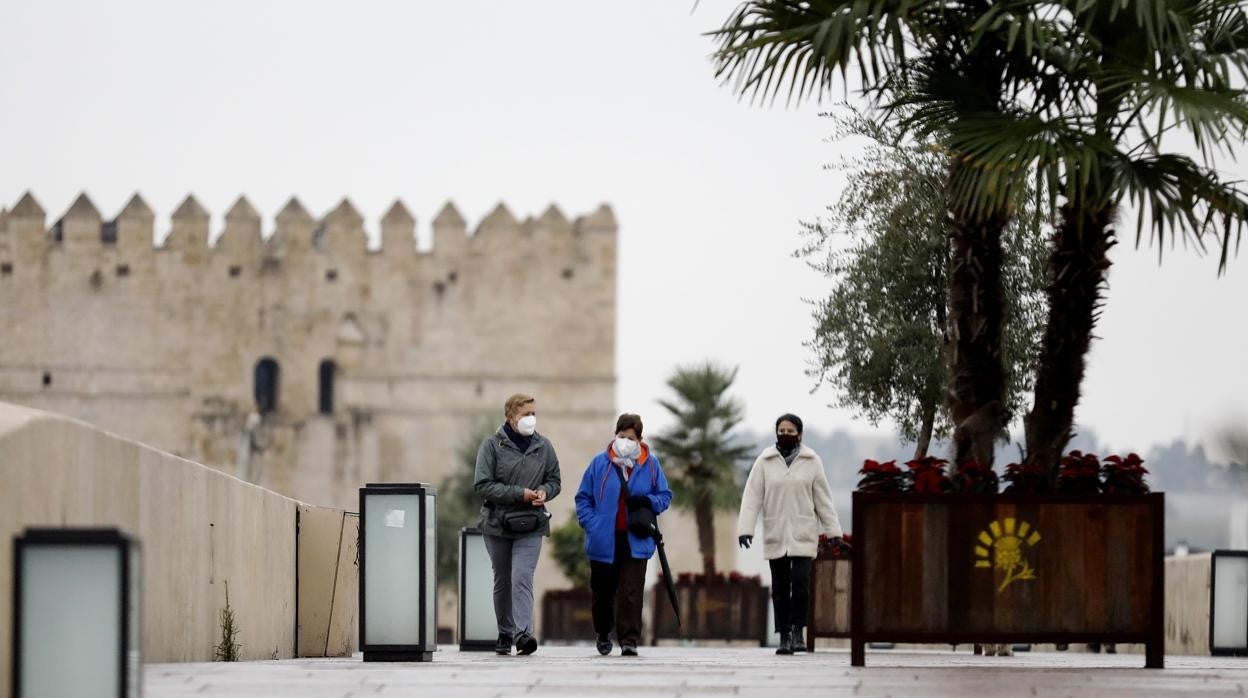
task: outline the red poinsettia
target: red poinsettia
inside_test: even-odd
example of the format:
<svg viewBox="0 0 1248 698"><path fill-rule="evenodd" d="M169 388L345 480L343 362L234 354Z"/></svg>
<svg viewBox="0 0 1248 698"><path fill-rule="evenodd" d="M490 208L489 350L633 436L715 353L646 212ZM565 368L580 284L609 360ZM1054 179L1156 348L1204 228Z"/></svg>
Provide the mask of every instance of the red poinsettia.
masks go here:
<svg viewBox="0 0 1248 698"><path fill-rule="evenodd" d="M1006 468L1003 478L1008 484L1004 491L1008 493L1029 494L1045 494L1051 491L1048 470L1040 464L1010 463Z"/></svg>
<svg viewBox="0 0 1248 698"><path fill-rule="evenodd" d="M917 493L942 493L950 490L952 485L945 471L948 461L932 456L928 456L912 460L906 464L910 469L911 490Z"/></svg>
<svg viewBox="0 0 1248 698"><path fill-rule="evenodd" d="M1103 491L1108 494L1145 494L1151 490L1143 477L1149 472L1143 465L1142 459L1132 451L1125 459L1116 455L1106 457L1101 471L1104 479L1103 486Z"/></svg>
<svg viewBox="0 0 1248 698"><path fill-rule="evenodd" d="M1060 460L1058 478L1058 492L1065 494L1094 494L1099 492L1101 485L1100 478L1101 466L1099 458L1093 454L1085 454L1078 450L1074 450Z"/></svg>
<svg viewBox="0 0 1248 698"><path fill-rule="evenodd" d="M817 558L822 560L835 559L845 559L847 560L852 558L852 536L848 533L843 533L840 539L840 545L834 543L834 539L829 538L826 534L820 534L818 544Z"/></svg>
<svg viewBox="0 0 1248 698"><path fill-rule="evenodd" d="M997 475L990 465L972 459L962 463L952 479L953 489L958 492L973 494L996 494L999 490L999 481Z"/></svg>
<svg viewBox="0 0 1248 698"><path fill-rule="evenodd" d="M857 486L858 491L867 492L894 492L905 491L905 475L896 465L896 461L879 462L868 458L859 472L862 477Z"/></svg>

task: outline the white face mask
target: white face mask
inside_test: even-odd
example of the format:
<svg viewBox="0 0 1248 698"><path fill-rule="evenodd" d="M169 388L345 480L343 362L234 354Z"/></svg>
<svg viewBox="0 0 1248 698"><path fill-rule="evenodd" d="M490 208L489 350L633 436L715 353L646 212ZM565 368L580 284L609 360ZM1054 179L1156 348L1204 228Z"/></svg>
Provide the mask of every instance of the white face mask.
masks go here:
<svg viewBox="0 0 1248 698"><path fill-rule="evenodd" d="M622 458L634 458L640 454L640 446L637 441L624 437L616 437L613 443L613 451L616 456Z"/></svg>
<svg viewBox="0 0 1248 698"><path fill-rule="evenodd" d="M519 433L526 436L530 436L534 434L536 429L537 418L536 415L528 415L517 420L516 429Z"/></svg>

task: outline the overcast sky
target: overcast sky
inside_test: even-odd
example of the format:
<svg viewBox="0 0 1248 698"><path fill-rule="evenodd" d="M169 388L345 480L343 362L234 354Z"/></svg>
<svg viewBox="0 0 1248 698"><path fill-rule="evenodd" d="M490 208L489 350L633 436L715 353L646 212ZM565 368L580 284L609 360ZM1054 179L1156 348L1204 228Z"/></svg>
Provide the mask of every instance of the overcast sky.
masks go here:
<svg viewBox="0 0 1248 698"><path fill-rule="evenodd" d="M452 198L473 226L501 199L521 218L555 202L570 215L588 213L602 201L614 205L621 226L618 360L619 408L643 412L653 428L665 422L655 402L673 366L710 357L741 368L737 394L747 402L747 426L762 431L781 411L797 411L812 427L873 431L871 425L825 406L836 397L825 388L811 395L804 342L812 332L808 299L827 293L828 282L790 255L800 242L798 221L815 217L839 195L841 176L822 169L856 146L824 142L831 129L817 104L763 109L742 103L714 80L706 31L720 24L736 2L661 0L623 3L557 2L346 3L310 2L0 2L0 202L9 206L31 189L55 221L81 189L111 218L137 189L158 213L158 235L167 231L167 216L190 191L213 213L214 234L233 199L245 192L272 228L271 218L292 193L319 215L348 194L365 216L370 234L390 202L400 196L418 217L421 236L441 204ZM1159 266L1155 249L1136 250L1130 237L1114 251L1110 294L1091 359L1079 419L1115 447L1140 449L1179 436L1202 440L1223 423L1248 420L1248 249L1217 279L1215 259L1176 249Z"/></svg>

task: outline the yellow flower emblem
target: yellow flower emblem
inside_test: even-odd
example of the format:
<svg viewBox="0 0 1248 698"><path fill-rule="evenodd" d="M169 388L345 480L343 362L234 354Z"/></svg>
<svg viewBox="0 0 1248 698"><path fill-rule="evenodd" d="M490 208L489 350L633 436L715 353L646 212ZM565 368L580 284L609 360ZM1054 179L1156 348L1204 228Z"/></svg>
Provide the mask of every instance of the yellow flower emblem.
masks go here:
<svg viewBox="0 0 1248 698"><path fill-rule="evenodd" d="M1041 538L1040 534L1032 529L1029 523L1017 521L1013 516L991 522L988 528L980 533L975 547L976 567L1002 570L1005 576L997 590L998 594L1015 581L1032 580L1036 578L1037 574L1024 557L1024 550L1037 544Z"/></svg>

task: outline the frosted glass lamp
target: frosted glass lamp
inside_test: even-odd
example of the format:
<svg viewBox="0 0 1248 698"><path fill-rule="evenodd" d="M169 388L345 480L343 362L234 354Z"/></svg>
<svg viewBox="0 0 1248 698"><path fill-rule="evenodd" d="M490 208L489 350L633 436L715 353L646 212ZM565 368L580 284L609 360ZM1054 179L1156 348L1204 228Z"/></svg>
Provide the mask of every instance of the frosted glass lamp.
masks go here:
<svg viewBox="0 0 1248 698"><path fill-rule="evenodd" d="M360 502L359 588L360 646L365 661L431 661L436 647L437 628L436 569L436 490L427 484L369 484L359 490Z"/></svg>
<svg viewBox="0 0 1248 698"><path fill-rule="evenodd" d="M61 529L28 529L14 540L14 577L12 691L14 698L32 698L38 696L113 696L124 698L141 695L141 647L140 598L141 564L138 542L113 528L69 528Z"/></svg>
<svg viewBox="0 0 1248 698"><path fill-rule="evenodd" d="M458 597L459 617L459 646L461 651L494 650L498 633L493 604L493 576L491 564L481 531L475 528L462 528L460 534L460 555Z"/></svg>
<svg viewBox="0 0 1248 698"><path fill-rule="evenodd" d="M1211 555L1210 612L1210 652L1215 655L1248 655L1248 551L1236 551L1218 550Z"/></svg>

